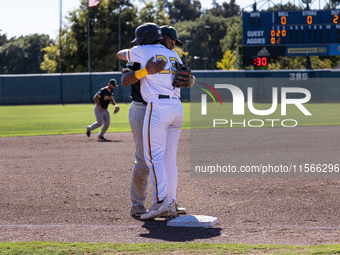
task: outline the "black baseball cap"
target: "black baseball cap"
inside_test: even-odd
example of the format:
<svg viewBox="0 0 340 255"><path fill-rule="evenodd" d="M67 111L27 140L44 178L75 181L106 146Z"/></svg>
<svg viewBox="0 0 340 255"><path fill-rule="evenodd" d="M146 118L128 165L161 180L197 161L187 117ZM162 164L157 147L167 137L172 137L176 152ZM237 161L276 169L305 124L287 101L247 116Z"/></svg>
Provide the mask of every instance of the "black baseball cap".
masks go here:
<svg viewBox="0 0 340 255"><path fill-rule="evenodd" d="M135 38L132 42L132 43L137 42L140 44L138 45L152 44L152 43L162 39L162 33L159 26L156 24L151 22L147 22L147 23L140 25L135 31Z"/></svg>
<svg viewBox="0 0 340 255"><path fill-rule="evenodd" d="M183 46L183 42L178 39L178 34L176 30L176 29L171 26L167 25L165 25L160 27L163 35L166 35L170 37L175 40L176 40L176 43L175 44L179 46Z"/></svg>
<svg viewBox="0 0 340 255"><path fill-rule="evenodd" d="M109 82L111 85L118 87L117 83L115 79L110 79Z"/></svg>

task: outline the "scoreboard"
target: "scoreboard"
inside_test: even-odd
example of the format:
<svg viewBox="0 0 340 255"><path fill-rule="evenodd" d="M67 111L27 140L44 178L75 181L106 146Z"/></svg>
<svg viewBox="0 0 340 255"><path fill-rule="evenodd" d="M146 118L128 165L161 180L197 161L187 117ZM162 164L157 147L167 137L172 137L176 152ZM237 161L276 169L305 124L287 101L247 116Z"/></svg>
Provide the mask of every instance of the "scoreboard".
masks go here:
<svg viewBox="0 0 340 255"><path fill-rule="evenodd" d="M340 10L309 10L289 11L259 12L243 13L243 42L244 58L249 58L269 56L297 56L320 55L328 56L333 55L340 55Z"/></svg>

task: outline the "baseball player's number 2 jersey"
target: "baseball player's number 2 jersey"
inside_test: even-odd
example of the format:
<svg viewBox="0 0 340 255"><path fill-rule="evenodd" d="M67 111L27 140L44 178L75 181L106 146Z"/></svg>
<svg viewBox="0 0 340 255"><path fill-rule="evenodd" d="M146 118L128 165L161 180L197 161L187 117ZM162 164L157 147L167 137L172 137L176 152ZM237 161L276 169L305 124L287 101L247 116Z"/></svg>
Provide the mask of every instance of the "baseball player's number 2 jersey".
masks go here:
<svg viewBox="0 0 340 255"><path fill-rule="evenodd" d="M156 74L148 75L141 79L141 93L145 102L151 96L156 94L165 95L176 96L180 97L180 88L174 88L172 85L173 80L177 71L175 65L176 61L182 64L182 62L180 58L175 51L169 50L164 46L160 44L154 44L152 45L148 45L136 46L131 49L127 52L127 58L129 62L137 62L141 64L141 68L145 67L147 62L150 58L154 57L154 61L162 60L166 62L166 65L164 70Z"/></svg>

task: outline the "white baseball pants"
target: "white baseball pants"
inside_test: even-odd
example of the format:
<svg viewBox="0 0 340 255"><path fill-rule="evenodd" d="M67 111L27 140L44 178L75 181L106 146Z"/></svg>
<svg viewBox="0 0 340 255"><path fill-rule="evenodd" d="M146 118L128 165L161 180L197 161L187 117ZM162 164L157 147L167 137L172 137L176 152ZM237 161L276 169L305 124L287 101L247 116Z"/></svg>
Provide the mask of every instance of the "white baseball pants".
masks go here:
<svg viewBox="0 0 340 255"><path fill-rule="evenodd" d="M177 179L177 165L176 161L177 147L181 129L183 122L183 107L178 97L175 96L166 98L155 95L148 99L148 103L144 120L143 131L144 154L145 160L150 170L150 180L153 186L153 203L163 200L167 195L169 203L176 199Z"/></svg>

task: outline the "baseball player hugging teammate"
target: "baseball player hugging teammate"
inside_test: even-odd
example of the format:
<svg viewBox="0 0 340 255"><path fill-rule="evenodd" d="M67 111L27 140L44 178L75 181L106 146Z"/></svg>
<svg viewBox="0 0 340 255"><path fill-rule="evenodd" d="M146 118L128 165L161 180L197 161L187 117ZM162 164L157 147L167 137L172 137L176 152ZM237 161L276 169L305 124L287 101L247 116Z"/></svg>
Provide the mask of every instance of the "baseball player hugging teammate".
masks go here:
<svg viewBox="0 0 340 255"><path fill-rule="evenodd" d="M118 105L116 103L114 99L114 94L113 92L117 84L115 79L110 79L107 86L102 88L95 94L94 98L93 98L95 103L94 110L96 121L91 125L87 126L87 131L86 133L88 137L90 137L91 131L101 126L102 126L100 133L98 135L98 139L102 140L106 140L107 139L103 136L106 132L110 125L110 114L108 110L108 106L111 102L115 107L114 114L117 113L120 109Z"/></svg>
<svg viewBox="0 0 340 255"><path fill-rule="evenodd" d="M117 53L117 57L132 63L139 63L141 69L133 72L135 77L130 80L135 82L141 80L140 90L143 100L147 103L145 113L143 124L143 143L145 160L150 172L150 179L153 186L153 204L147 213L141 212L141 219L151 219L162 215L177 216L176 207L177 169L176 158L178 141L183 121L183 109L180 99L180 87L184 84L173 84L177 68L177 63L183 64L177 53L167 48L161 44L163 38L161 30L155 23L147 23L140 26L136 29L136 37L133 42L137 41L140 44L130 49L122 50ZM164 61L157 67L165 70L154 73L154 70L149 73L150 67L150 61L154 59L156 61ZM131 188L131 192L132 206L134 202L133 191ZM190 72L191 77L190 81L192 86L194 80ZM140 200L140 205L144 205L144 201ZM174 44L176 40L172 39ZM124 75L122 80L124 83Z"/></svg>

